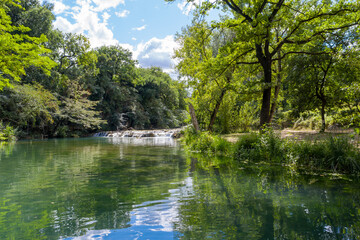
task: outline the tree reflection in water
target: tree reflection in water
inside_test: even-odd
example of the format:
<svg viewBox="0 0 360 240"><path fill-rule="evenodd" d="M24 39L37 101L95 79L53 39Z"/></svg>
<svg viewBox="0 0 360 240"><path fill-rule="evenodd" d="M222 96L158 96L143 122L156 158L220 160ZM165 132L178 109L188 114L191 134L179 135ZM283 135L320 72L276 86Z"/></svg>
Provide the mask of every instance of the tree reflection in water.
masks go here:
<svg viewBox="0 0 360 240"><path fill-rule="evenodd" d="M269 166L265 164L255 165L249 167L234 163L221 164L228 159L206 159L198 155L188 159L193 181L193 198L182 201L179 210L179 220L175 225L175 229L180 233L178 237L185 239L316 239L360 239L360 192L358 181L331 180L327 177L321 176L300 175L293 172L289 168Z"/></svg>
<svg viewBox="0 0 360 240"><path fill-rule="evenodd" d="M176 144L170 145L152 142L143 143L135 142L114 142L107 139L65 139L44 141L25 141L0 148L0 239L173 239L315 239L360 239L360 194L359 181L354 177L349 181L338 179L329 180L334 176L301 175L286 167L262 164L254 165L239 164L220 158L204 158L200 156L189 156L187 160L185 154Z"/></svg>

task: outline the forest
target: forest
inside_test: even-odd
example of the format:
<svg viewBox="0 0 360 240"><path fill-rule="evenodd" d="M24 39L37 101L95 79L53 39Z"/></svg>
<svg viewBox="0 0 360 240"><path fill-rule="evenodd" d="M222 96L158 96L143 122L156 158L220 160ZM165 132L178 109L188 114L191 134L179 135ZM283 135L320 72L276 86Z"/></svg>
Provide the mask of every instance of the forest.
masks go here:
<svg viewBox="0 0 360 240"><path fill-rule="evenodd" d="M194 7L192 23L176 34L176 40L180 47L175 50L174 58L178 60L177 70L179 75L178 80L173 79L159 68L141 68L130 52L120 46L105 46L91 49L89 40L83 35L66 33L53 29L52 23L54 19L52 4L36 0L16 2L5 0L1 3L1 25L0 106L0 125L1 139L9 139L13 136L42 138L51 137L82 136L99 130L112 131L126 129L174 128L190 123L189 107L194 110L197 129L222 134L237 132L247 132L270 127L275 129L294 128L314 129L323 132L328 128L351 128L357 131L360 124L360 75L359 42L360 5L358 1L283 1L238 1L230 0L204 1L199 5L197 1L186 1ZM210 17L214 11L219 17ZM164 0L173 4L177 0Z"/></svg>
<svg viewBox="0 0 360 240"><path fill-rule="evenodd" d="M187 117L185 100L187 93L182 83L174 80L159 68L155 67L145 69L138 66L137 61L132 58L132 53L120 46L104 46L95 49L91 48L89 40L83 35L62 32L53 28L52 23L55 18L52 12L53 5L45 2L41 4L38 0L17 1L7 0L2 0L0 4L1 31L0 36L0 140L10 140L15 138L43 138L84 136L100 130L112 131L132 128L137 129L172 128L181 126Z"/></svg>
<svg viewBox="0 0 360 240"><path fill-rule="evenodd" d="M291 1L279 0L274 2L265 0L251 1L220 0L216 1L201 1L201 5L196 5L197 1L186 1L190 4L195 4L192 23L184 28L177 35L177 40L181 47L174 52L179 61L177 68L181 77L186 80L192 92L189 102L189 108L194 128L187 130L184 137L185 147L192 152L199 152L209 157L202 163L211 166L220 166L235 162L258 164L271 164L287 166L299 172L303 170L307 172L359 174L360 170L359 138L360 114L360 53L359 43L360 5L358 0L340 1ZM294 132L300 129L317 134L305 135L282 135L289 129ZM226 140L227 133L236 133L237 139L232 141ZM220 13L219 17L214 17L214 12Z"/></svg>
<svg viewBox="0 0 360 240"><path fill-rule="evenodd" d="M191 102L194 108L200 129L219 133L244 132L265 126L280 129L291 127L315 129L324 132L326 128L334 126L349 128L358 127L360 122L360 87L359 34L360 8L359 1L266 1L245 1L223 0L221 1L204 1L194 10L192 24L183 28L177 36L177 40L181 46L175 54L179 61L177 68L180 74L187 82L192 91ZM214 11L220 13L220 17L213 19ZM197 1L187 1L193 4Z"/></svg>

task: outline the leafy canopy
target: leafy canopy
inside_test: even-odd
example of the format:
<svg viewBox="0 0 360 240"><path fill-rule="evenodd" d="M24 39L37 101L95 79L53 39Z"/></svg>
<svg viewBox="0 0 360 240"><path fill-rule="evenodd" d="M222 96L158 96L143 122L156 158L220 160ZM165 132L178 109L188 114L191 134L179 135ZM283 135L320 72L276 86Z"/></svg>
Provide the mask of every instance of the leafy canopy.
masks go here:
<svg viewBox="0 0 360 240"><path fill-rule="evenodd" d="M50 69L56 65L49 57L44 55L50 52L41 44L47 41L46 35L42 35L39 37L31 37L25 33L31 30L30 29L21 25L17 26L13 26L9 15L7 14L8 8L5 3L13 5L17 5L13 2L9 1L3 1L0 5L0 90L7 86L11 86L10 81L11 80L19 81L21 76L26 74L25 69L30 66L40 67L46 74L50 74L49 68Z"/></svg>

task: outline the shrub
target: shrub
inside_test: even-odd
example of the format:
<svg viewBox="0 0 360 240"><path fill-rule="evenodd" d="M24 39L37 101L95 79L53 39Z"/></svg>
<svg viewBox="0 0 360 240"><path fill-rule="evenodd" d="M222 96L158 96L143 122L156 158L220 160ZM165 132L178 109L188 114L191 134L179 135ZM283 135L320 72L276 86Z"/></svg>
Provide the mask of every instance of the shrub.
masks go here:
<svg viewBox="0 0 360 240"><path fill-rule="evenodd" d="M251 133L252 134L248 134L240 136L237 142L235 143L233 153L233 158L239 161L261 161L261 157L258 148L260 140L260 136L259 134Z"/></svg>
<svg viewBox="0 0 360 240"><path fill-rule="evenodd" d="M2 122L0 122L0 141L15 141L16 139L16 129L11 126L8 124L4 126Z"/></svg>
<svg viewBox="0 0 360 240"><path fill-rule="evenodd" d="M329 138L325 140L317 141L313 142L309 141L294 141L290 142L281 138L270 129L266 129L263 133L259 134L252 133L240 136L236 143L232 144L218 136L212 135L208 132L200 132L196 133L193 129L188 129L185 133L184 141L187 149L214 156L229 156L233 160L240 162L259 162L263 161L271 163L277 163L286 164L290 163L294 166L310 168L317 171L322 170L345 173L360 173L360 155L359 150L351 143L350 138Z"/></svg>
<svg viewBox="0 0 360 240"><path fill-rule="evenodd" d="M358 149L351 143L349 138L336 138L332 137L323 141L317 141L313 143L309 142L294 143L292 149L294 155L297 155L298 165L306 166L311 168L322 169L330 170L334 172L353 173L360 172L360 155Z"/></svg>
<svg viewBox="0 0 360 240"><path fill-rule="evenodd" d="M260 136L260 140L259 144L258 149L265 161L266 160L267 160L271 162L284 163L286 160L287 145L285 140L281 139L279 135L275 133L274 133L272 129L266 129Z"/></svg>
<svg viewBox="0 0 360 240"><path fill-rule="evenodd" d="M225 155L229 154L231 152L232 144L226 140L218 136L214 136L211 143L211 151L216 154Z"/></svg>
<svg viewBox="0 0 360 240"><path fill-rule="evenodd" d="M183 142L185 143L187 149L203 153L214 154L224 155L228 154L231 150L231 143L218 136L210 134L209 132L196 132L193 128L189 128L185 130Z"/></svg>

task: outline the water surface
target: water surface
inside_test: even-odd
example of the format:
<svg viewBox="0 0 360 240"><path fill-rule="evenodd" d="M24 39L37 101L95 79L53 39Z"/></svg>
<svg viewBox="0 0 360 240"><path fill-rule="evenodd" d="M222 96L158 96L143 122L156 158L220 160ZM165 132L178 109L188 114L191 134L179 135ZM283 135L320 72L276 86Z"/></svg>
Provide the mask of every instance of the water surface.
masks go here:
<svg viewBox="0 0 360 240"><path fill-rule="evenodd" d="M91 138L87 139L69 139L38 141L21 141L13 145L3 146L0 151L0 239L360 239L360 185L357 179L344 180L321 176L298 175L287 168L257 165L250 168L235 164L227 165L218 165L202 163L196 157L187 156L175 140L165 139L122 139Z"/></svg>

